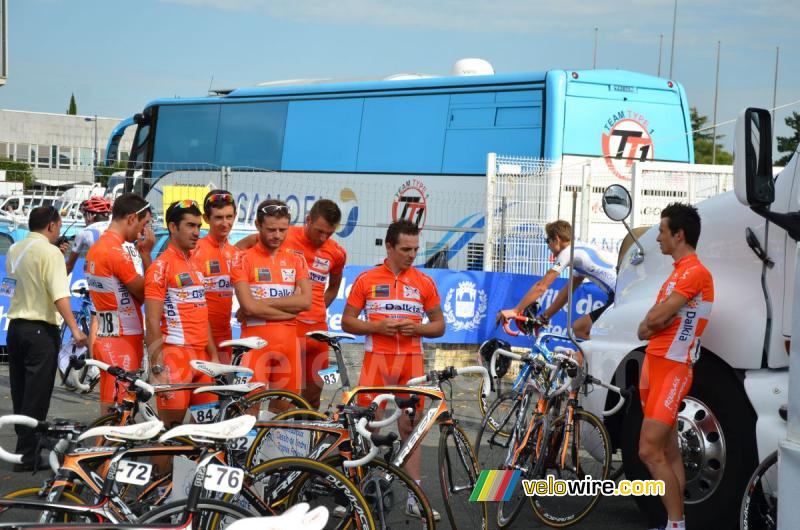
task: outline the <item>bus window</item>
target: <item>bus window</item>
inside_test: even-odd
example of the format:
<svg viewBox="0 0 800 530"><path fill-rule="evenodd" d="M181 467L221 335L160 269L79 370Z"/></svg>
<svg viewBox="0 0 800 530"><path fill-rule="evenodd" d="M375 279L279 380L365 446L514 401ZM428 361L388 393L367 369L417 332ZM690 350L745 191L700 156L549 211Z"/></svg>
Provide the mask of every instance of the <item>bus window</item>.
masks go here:
<svg viewBox="0 0 800 530"><path fill-rule="evenodd" d="M218 165L236 167L249 167L265 169L280 169L281 165L288 102L255 102L222 106L219 118L219 128L217 137L215 161Z"/></svg>
<svg viewBox="0 0 800 530"><path fill-rule="evenodd" d="M160 107L157 118L159 131L155 138L153 157L154 163L154 176L174 169L202 163L211 164L215 163L215 150L220 108L219 104L207 104L203 105L167 105ZM168 164L161 168L158 163Z"/></svg>

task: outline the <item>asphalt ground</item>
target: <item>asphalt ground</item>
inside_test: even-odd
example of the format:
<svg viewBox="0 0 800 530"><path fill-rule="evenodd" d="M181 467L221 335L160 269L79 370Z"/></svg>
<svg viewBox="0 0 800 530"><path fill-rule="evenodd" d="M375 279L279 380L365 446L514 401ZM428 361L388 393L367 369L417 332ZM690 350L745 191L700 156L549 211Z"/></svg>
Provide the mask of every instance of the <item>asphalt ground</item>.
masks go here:
<svg viewBox="0 0 800 530"><path fill-rule="evenodd" d="M579 529L640 529L649 527L631 497L603 497L584 521L572 526ZM422 442L422 486L434 508L443 516L437 528L450 528L441 495L438 471L438 428L433 428ZM98 394L82 395L68 391L59 386L57 381L48 418L66 418L89 422L99 415ZM455 407L455 415L473 443L479 427L481 418L476 396L479 379L462 378L460 382L453 386L452 402ZM40 486L50 471L40 471L35 475L31 473L14 473L10 464L0 463L0 495L23 487ZM467 360L462 352L439 352L434 356L433 352L426 352L426 369L440 369L449 364L471 364L472 354ZM0 365L0 415L12 413L7 365ZM515 529L532 528L549 528L538 520L527 504L511 528ZM0 444L5 448L13 450L16 439L12 430L6 429L0 432ZM355 382L360 366L357 354L350 354L346 357L351 377ZM464 516L458 518L459 528L475 528L475 523ZM489 503L489 528L495 528L495 503ZM327 388L323 395L323 409L334 392Z"/></svg>

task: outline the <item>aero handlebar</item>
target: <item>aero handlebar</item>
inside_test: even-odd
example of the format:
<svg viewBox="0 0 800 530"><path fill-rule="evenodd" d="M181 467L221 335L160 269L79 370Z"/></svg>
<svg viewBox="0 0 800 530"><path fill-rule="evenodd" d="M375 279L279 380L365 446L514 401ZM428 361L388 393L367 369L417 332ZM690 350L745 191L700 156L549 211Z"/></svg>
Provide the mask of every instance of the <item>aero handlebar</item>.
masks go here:
<svg viewBox="0 0 800 530"><path fill-rule="evenodd" d="M447 369L439 371L432 371L425 375L410 379L406 384L410 386L427 383L440 382L453 378L457 375L478 374L482 376L482 393L483 397L488 396L491 390L491 380L488 372L484 366L469 366L462 368L448 367Z"/></svg>

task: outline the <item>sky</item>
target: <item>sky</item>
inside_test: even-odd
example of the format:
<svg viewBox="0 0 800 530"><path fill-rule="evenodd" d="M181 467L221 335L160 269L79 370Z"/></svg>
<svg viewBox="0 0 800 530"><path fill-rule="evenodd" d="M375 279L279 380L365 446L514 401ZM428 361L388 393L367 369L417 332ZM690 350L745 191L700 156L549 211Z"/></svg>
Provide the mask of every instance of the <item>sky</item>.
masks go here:
<svg viewBox="0 0 800 530"><path fill-rule="evenodd" d="M61 113L67 109L70 94L75 93L79 114L124 118L142 110L148 101L163 97L193 97L206 95L209 88L228 88L284 79L382 77L403 71L445 75L459 58L476 57L489 61L497 73L591 68L597 27L597 67L658 74L659 35L664 35L660 74L684 84L690 104L711 120L713 113L717 41L721 42L717 123L734 120L744 106L772 107L776 47L780 47L776 105L793 104L776 112L777 135L786 135L785 116L800 109L800 9L797 0L678 0L674 58L670 58L674 0L629 0L620 3L591 0L434 0L68 0L9 0L9 80L0 90L0 108ZM724 145L731 147L733 124L720 126Z"/></svg>

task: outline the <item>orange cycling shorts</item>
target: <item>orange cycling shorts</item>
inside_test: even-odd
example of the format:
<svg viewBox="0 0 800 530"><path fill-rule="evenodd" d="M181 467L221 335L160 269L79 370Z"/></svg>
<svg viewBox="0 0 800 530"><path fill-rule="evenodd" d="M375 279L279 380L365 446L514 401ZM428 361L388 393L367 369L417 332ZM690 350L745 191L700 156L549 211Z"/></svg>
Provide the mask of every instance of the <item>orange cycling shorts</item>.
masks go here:
<svg viewBox="0 0 800 530"><path fill-rule="evenodd" d="M396 354L383 354L371 352L365 352L364 361L357 386L379 386L406 385L410 379L424 375L424 361L422 353ZM357 402L359 406L367 406L379 393L367 393L358 393ZM421 398L417 408L422 409L425 400ZM407 394L397 394L402 398L407 398Z"/></svg>
<svg viewBox="0 0 800 530"><path fill-rule="evenodd" d="M692 368L688 363L678 362L654 355L645 355L640 380L640 397L645 419L653 419L670 426L675 425L680 404L691 388L693 373Z"/></svg>
<svg viewBox="0 0 800 530"><path fill-rule="evenodd" d="M200 383L210 385L214 384L213 378L193 369L190 364L190 360L209 360L207 352L203 349L196 349L190 346L184 346L165 344L162 349L162 363L164 370L163 375L169 384L177 384ZM191 405L201 405L218 402L217 396L211 393L193 394L191 390L174 390L176 391L161 392L157 393L157 403L158 409L171 410L185 410Z"/></svg>
<svg viewBox="0 0 800 530"><path fill-rule="evenodd" d="M219 359L221 364L230 364L231 362L232 349L229 347L219 347L220 343L227 341L232 339L232 331L229 321L227 326L215 326L212 321L211 330L212 337L216 346Z"/></svg>
<svg viewBox="0 0 800 530"><path fill-rule="evenodd" d="M254 374L249 382L261 382L266 384L269 389L287 390L299 394L301 387L302 368L299 343L297 338L295 326L287 326L275 325L273 326L261 326L254 330L243 330L242 337L259 336L268 342L267 346L258 350L252 350L246 353L241 361L241 365L251 368Z"/></svg>
<svg viewBox="0 0 800 530"><path fill-rule="evenodd" d="M118 337L98 337L94 339L92 346L93 357L98 360L107 364L120 367L127 371L135 371L141 368L143 353L143 335L123 335ZM100 403L111 403L115 401L115 391L117 392L116 401L121 402L127 389L128 383L121 383L117 389L116 378L104 371L100 371Z"/></svg>
<svg viewBox="0 0 800 530"><path fill-rule="evenodd" d="M329 367L329 346L325 343L305 337L307 332L316 331L328 331L327 325L323 322L317 323L306 323L298 321L296 327L296 333L299 343L303 369L303 379L302 383L304 388L310 381L314 381L321 388L324 384L318 373L320 371Z"/></svg>

